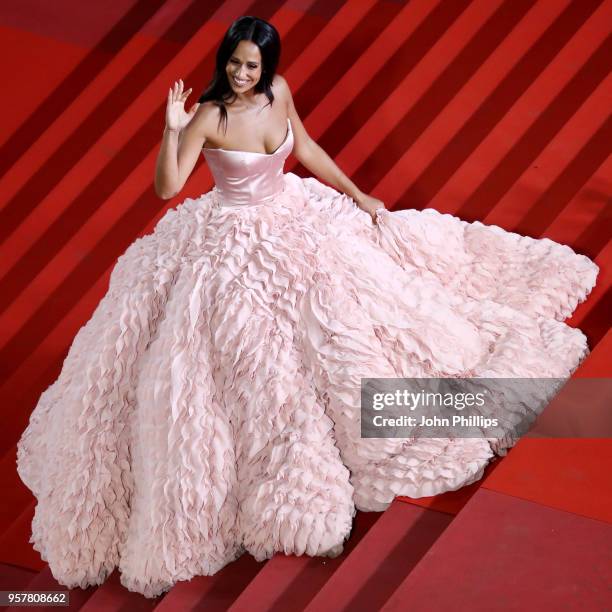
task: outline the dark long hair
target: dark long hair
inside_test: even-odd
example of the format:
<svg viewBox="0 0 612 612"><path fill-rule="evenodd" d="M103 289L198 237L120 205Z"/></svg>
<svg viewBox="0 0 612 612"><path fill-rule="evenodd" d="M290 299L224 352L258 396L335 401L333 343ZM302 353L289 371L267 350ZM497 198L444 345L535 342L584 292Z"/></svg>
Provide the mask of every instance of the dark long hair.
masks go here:
<svg viewBox="0 0 612 612"><path fill-rule="evenodd" d="M251 16L242 16L233 22L227 31L217 51L215 71L211 81L197 102L212 101L220 110L219 126L224 122L224 129L227 130L227 112L225 102L236 96L227 78L226 65L241 40L251 41L259 47L262 59L262 71L261 78L254 87L257 93L265 93L271 105L274 99L271 86L279 62L281 47L280 37L275 27L264 20Z"/></svg>

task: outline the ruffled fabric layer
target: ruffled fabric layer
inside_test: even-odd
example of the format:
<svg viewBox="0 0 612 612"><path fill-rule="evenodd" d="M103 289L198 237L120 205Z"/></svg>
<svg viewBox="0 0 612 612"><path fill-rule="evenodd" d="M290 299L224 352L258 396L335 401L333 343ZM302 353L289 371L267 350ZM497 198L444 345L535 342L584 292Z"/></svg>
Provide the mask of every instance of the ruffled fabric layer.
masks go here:
<svg viewBox="0 0 612 612"><path fill-rule="evenodd" d="M31 541L58 581L69 587L101 584L117 566L125 587L154 598L180 580L214 573L246 551L261 561L276 553L337 556L350 533L355 510L383 511L397 495L420 497L458 489L479 479L492 456L505 453L515 439L367 439L360 436L360 385L362 377L568 377L589 352L584 334L562 323L593 288L598 270L592 261L551 240L536 240L429 210L379 211L377 225L347 197L313 179L287 173L284 191L268 204L223 208L214 190L169 210L151 234L136 240L116 262L107 294L74 340L58 379L42 394L18 446L18 473L37 498ZM508 402L508 420L526 417L524 404Z"/></svg>

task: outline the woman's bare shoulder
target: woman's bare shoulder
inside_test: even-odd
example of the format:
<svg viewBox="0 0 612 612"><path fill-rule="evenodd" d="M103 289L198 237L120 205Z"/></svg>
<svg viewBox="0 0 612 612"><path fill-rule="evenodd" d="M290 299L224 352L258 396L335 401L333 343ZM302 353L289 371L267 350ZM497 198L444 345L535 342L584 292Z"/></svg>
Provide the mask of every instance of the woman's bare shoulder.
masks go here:
<svg viewBox="0 0 612 612"><path fill-rule="evenodd" d="M274 95L279 97L282 99L287 99L291 92L288 84L285 78L281 74L277 73L274 76L272 83L272 88Z"/></svg>
<svg viewBox="0 0 612 612"><path fill-rule="evenodd" d="M289 117L292 113L294 106L292 94L289 84L285 78L281 74L276 74L274 78L272 87L275 98L279 100L286 109Z"/></svg>
<svg viewBox="0 0 612 612"><path fill-rule="evenodd" d="M213 101L209 100L200 104L193 119L194 126L198 133L206 139L215 135L217 131L217 127L220 115L220 109Z"/></svg>

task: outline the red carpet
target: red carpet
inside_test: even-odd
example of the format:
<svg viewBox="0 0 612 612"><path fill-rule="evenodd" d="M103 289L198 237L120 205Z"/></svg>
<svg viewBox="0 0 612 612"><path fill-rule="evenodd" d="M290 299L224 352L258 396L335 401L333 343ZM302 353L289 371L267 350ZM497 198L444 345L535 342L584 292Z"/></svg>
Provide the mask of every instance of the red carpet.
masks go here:
<svg viewBox="0 0 612 612"><path fill-rule="evenodd" d="M487 611L492 610L605 610L609 602L610 569L609 564L609 524L488 490L481 489L430 549L425 557L380 610L405 610L407 603L413 608L435 612L450 609Z"/></svg>

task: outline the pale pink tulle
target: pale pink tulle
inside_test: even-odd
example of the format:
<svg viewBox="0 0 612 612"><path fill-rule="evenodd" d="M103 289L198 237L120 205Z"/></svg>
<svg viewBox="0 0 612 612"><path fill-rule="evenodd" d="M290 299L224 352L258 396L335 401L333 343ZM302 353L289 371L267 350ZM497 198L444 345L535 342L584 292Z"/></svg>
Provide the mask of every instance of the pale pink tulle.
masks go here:
<svg viewBox="0 0 612 612"><path fill-rule="evenodd" d="M58 380L43 393L18 446L18 474L38 499L31 541L61 583L70 587L100 584L118 565L123 585L148 597L159 595L179 580L216 572L246 550L261 561L276 553L337 556L350 533L355 510L383 511L397 495L420 497L457 489L478 480L494 453L504 454L513 441L474 439L364 439L360 437L360 377L478 376L483 377L568 377L588 352L585 335L563 323L594 286L598 266L569 248L547 240L536 240L429 210L380 211L377 225L347 197L313 179L287 173L284 191L269 204L226 208L220 206L214 190L168 211L151 234L135 241L116 263L107 294L74 340Z"/></svg>

